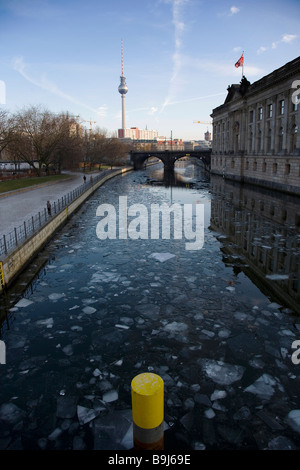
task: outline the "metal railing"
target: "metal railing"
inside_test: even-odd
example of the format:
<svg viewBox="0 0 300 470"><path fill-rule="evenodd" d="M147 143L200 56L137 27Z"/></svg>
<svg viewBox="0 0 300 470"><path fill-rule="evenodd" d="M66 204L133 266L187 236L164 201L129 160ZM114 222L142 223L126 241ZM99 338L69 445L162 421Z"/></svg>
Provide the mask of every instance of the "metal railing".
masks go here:
<svg viewBox="0 0 300 470"><path fill-rule="evenodd" d="M3 235L0 239L0 259L6 256L23 243L35 233L36 233L44 226L55 216L61 212L73 201L101 180L106 173L111 171L104 170L101 174L88 177L86 181L82 184L57 200L56 202L51 203L49 209L46 206L45 209L32 217L24 222L6 235Z"/></svg>

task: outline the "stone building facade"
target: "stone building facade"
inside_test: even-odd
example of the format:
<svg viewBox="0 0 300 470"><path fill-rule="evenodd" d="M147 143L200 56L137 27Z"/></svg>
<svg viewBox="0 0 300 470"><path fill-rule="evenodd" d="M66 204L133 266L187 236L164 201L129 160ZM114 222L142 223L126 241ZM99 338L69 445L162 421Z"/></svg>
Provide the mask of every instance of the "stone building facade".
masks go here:
<svg viewBox="0 0 300 470"><path fill-rule="evenodd" d="M213 140L211 162L211 172L229 179L245 182L300 195L300 135L299 131L300 113L300 56L252 84L244 77L239 84L234 84L228 87L228 93L224 104L214 109L211 116L213 120Z"/></svg>

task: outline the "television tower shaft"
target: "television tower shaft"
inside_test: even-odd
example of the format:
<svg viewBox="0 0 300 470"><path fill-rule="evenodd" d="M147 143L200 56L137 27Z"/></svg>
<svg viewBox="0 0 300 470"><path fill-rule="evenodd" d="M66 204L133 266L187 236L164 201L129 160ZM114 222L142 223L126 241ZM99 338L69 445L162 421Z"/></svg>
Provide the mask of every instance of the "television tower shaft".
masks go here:
<svg viewBox="0 0 300 470"><path fill-rule="evenodd" d="M121 41L121 75L120 77L121 81L118 90L121 95L122 101L122 129L126 129L126 122L125 103L125 95L128 91L128 88L125 81L124 71L123 64L123 41Z"/></svg>

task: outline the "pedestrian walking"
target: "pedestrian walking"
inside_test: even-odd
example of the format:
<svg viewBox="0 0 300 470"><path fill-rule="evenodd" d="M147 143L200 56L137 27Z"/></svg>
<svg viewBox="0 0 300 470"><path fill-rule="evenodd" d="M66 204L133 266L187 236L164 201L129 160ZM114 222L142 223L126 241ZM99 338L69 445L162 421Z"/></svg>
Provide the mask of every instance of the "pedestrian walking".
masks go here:
<svg viewBox="0 0 300 470"><path fill-rule="evenodd" d="M49 200L47 202L47 207L48 215L51 216L51 204Z"/></svg>
<svg viewBox="0 0 300 470"><path fill-rule="evenodd" d="M85 184L86 181L86 176L84 174L83 178Z"/></svg>

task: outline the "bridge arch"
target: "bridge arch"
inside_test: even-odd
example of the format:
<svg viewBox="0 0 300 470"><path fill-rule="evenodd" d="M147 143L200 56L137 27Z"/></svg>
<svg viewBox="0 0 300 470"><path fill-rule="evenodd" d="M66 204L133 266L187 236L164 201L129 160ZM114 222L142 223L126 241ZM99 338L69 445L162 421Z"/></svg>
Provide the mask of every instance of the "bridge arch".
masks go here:
<svg viewBox="0 0 300 470"><path fill-rule="evenodd" d="M172 170L174 169L174 165L177 160L183 157L194 157L199 159L203 161L206 170L210 171L211 149L203 149L205 150L190 151L188 152L183 150L181 151L167 151L169 150L161 151L131 151L131 160L134 166L134 169L137 170L142 169L146 160L151 157L156 157L160 159L164 165L165 169Z"/></svg>

